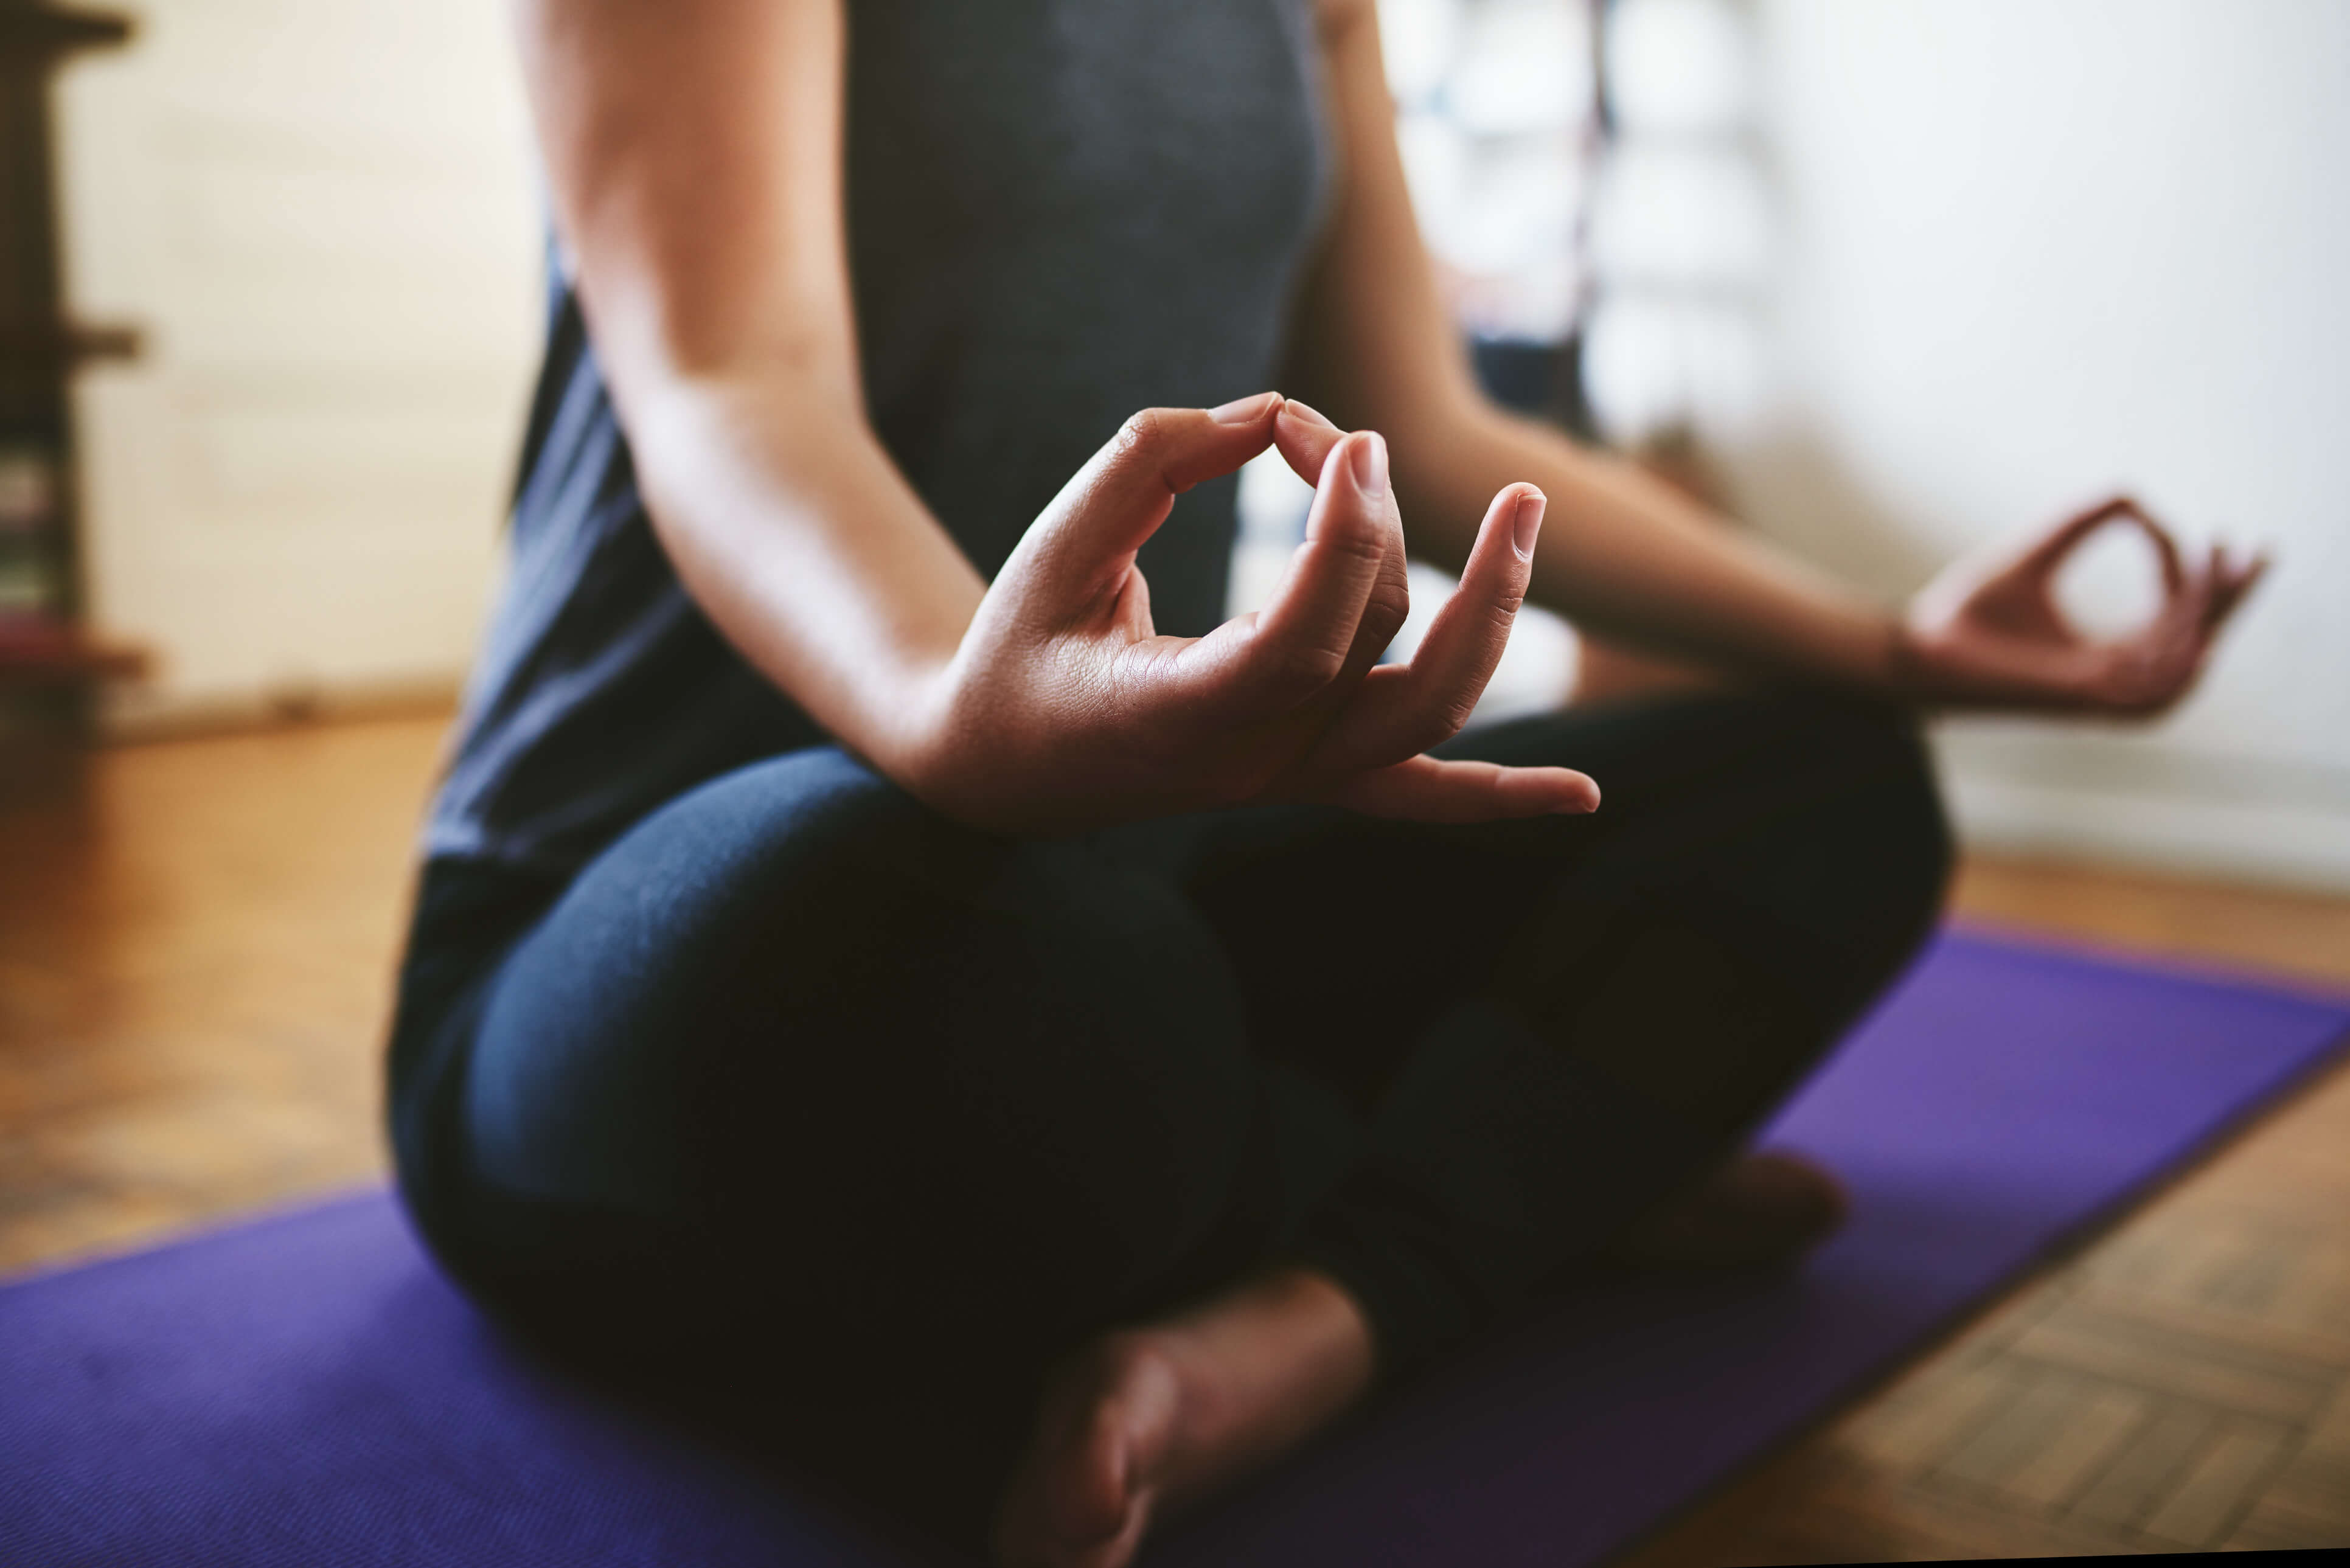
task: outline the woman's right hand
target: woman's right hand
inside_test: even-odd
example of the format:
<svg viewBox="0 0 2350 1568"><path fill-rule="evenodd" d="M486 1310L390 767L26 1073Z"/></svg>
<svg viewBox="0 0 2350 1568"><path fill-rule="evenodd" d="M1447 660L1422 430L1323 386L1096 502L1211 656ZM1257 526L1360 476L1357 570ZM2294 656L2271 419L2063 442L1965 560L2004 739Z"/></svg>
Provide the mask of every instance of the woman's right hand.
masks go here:
<svg viewBox="0 0 2350 1568"><path fill-rule="evenodd" d="M1408 665L1375 664L1405 617L1402 535L1380 436L1340 432L1302 406L1267 393L1215 410L1150 410L1134 416L1041 514L990 587L952 659L930 686L918 744L899 780L947 815L994 832L1072 833L1115 821L1271 800L1325 802L1385 816L1461 823L1596 808L1598 787L1580 772L1438 760L1423 754L1463 724L1499 659L1526 587L1545 498L1530 484L1507 486L1489 506L1461 584ZM1168 517L1176 494L1239 466L1276 441L1294 468L1317 486L1305 536L1269 605L1197 639L1156 636L1135 552Z"/></svg>

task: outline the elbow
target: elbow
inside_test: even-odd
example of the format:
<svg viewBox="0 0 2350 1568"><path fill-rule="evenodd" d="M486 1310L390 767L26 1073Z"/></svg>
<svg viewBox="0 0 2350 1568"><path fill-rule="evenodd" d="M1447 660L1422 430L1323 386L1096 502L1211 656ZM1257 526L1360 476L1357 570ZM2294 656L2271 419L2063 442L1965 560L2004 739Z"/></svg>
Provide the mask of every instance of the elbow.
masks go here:
<svg viewBox="0 0 2350 1568"><path fill-rule="evenodd" d="M859 373L852 345L843 333L810 325L772 330L713 328L701 323L676 323L662 334L660 372L669 379L712 385L742 385L801 388L837 398L853 406L860 400Z"/></svg>
<svg viewBox="0 0 2350 1568"><path fill-rule="evenodd" d="M861 409L861 385L852 331L845 313L790 308L726 308L723 302L743 291L718 289L697 300L690 292L659 286L650 278L599 276L585 268L579 281L580 301L605 378L626 425L648 417L655 404L716 394L732 399L747 394L763 402L779 396L816 398Z"/></svg>

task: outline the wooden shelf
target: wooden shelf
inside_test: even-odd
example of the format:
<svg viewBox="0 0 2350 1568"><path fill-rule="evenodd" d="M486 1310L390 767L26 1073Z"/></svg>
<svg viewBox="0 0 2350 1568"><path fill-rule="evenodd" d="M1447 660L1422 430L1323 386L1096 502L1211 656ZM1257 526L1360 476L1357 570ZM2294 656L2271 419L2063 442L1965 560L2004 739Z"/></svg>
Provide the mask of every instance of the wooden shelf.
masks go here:
<svg viewBox="0 0 2350 1568"><path fill-rule="evenodd" d="M71 478L76 450L68 385L77 370L92 362L137 355L141 335L130 326L71 321L60 285L51 76L57 67L73 56L129 42L137 28L130 16L47 0L0 0L0 440L33 447L51 471L52 511L7 552L19 568L29 559L44 587L33 607L0 610L0 725L19 753L29 736L66 737L88 729L101 684L142 675L151 662L146 649L107 640L82 624L81 540Z"/></svg>
<svg viewBox="0 0 2350 1568"><path fill-rule="evenodd" d="M43 615L0 614L0 690L53 689L143 677L151 664L151 653L144 648L97 639L75 624Z"/></svg>
<svg viewBox="0 0 2350 1568"><path fill-rule="evenodd" d="M128 41L134 29L131 18L118 13L54 7L35 0L0 0L0 62L14 65L46 61L82 48L119 46Z"/></svg>
<svg viewBox="0 0 2350 1568"><path fill-rule="evenodd" d="M136 358L143 349L143 336L140 327L126 324L64 323L29 325L0 323L0 361L64 370L94 360Z"/></svg>

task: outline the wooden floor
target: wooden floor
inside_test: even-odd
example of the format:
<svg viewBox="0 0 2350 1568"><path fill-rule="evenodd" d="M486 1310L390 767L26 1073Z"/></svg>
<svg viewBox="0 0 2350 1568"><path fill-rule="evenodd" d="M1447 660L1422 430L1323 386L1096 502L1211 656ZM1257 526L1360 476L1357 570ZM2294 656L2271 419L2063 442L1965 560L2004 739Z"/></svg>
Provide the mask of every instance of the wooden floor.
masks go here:
<svg viewBox="0 0 2350 1568"><path fill-rule="evenodd" d="M135 1244L188 1224L379 1177L379 1049L414 828L441 737L438 718L322 726L102 752L76 783L0 803L0 1273ZM1632 1553L1638 1568L2350 1543L2350 1074L2334 1073L2078 1258L2031 1282L1892 1384ZM1956 903L1967 919L2350 987L2350 901L2202 886L2085 869L1977 860L1962 874Z"/></svg>

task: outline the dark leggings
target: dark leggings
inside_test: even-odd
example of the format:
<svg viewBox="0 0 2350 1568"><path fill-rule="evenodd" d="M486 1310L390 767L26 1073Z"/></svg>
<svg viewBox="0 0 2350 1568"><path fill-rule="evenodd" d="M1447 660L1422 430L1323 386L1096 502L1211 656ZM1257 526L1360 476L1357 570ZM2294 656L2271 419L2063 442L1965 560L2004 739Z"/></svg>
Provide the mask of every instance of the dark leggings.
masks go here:
<svg viewBox="0 0 2350 1568"><path fill-rule="evenodd" d="M1599 814L1461 829L1385 823L1323 808L1258 808L1144 825L1065 842L1002 841L949 823L838 749L798 751L712 781L650 815L565 884L477 862L434 862L423 877L392 1051L393 1120L403 1191L435 1249L475 1293L535 1334L607 1358L662 1356L686 1376L768 1388L936 1387L977 1369L1010 1392L1084 1334L1191 1298L1269 1259L1318 1265L1361 1300L1386 1372L1403 1375L1542 1299L1633 1217L1722 1159L1902 966L1933 919L1948 870L1948 836L1913 725L1895 712L1806 691L1678 700L1549 716L1474 733L1454 753L1586 768L1606 791Z"/></svg>

